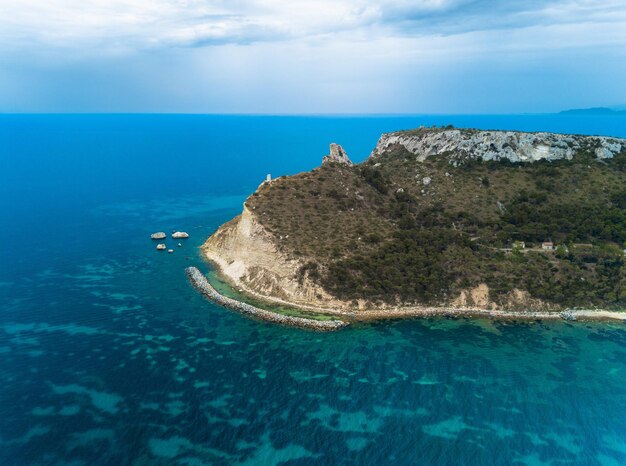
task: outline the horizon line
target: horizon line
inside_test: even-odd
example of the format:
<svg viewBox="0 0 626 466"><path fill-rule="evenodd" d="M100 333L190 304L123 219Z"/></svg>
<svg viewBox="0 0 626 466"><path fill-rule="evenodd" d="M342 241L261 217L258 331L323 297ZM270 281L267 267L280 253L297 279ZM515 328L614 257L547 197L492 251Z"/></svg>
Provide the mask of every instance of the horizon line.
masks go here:
<svg viewBox="0 0 626 466"><path fill-rule="evenodd" d="M525 116L551 115L574 116L619 116L620 112L615 112L615 115L573 114L568 112L568 110L561 110L552 112L515 112L507 113L499 112L473 113L469 112L455 113L428 112L404 113L392 112L388 113L384 112L366 113L326 113L322 112L300 113L272 113L250 112L146 112L139 111L123 112L101 112L97 111L81 112L0 112L0 116L66 116L81 115L86 116L129 115L143 116L141 115L162 116L176 115L183 116L239 116L262 117L413 117L436 116Z"/></svg>

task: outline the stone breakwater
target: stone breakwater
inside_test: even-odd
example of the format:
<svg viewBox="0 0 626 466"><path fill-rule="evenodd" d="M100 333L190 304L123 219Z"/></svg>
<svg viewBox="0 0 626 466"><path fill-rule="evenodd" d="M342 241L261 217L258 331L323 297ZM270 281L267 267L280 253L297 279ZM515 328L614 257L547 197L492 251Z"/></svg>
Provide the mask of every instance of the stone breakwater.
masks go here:
<svg viewBox="0 0 626 466"><path fill-rule="evenodd" d="M187 267L186 273L193 286L201 292L208 299L223 307L267 321L284 325L306 328L321 331L328 331L337 330L348 325L348 323L340 320L330 320L324 321L288 316L262 309L253 306L222 295L213 288L203 274L195 267Z"/></svg>

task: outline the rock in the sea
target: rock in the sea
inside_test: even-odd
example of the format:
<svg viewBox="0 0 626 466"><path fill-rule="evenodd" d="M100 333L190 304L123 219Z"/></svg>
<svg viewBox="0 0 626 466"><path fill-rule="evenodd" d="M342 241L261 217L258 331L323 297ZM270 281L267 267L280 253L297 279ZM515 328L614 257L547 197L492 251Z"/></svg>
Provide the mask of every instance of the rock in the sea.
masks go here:
<svg viewBox="0 0 626 466"><path fill-rule="evenodd" d="M348 165L352 165L352 163L348 157L344 149L339 145L335 143L330 143L330 152L328 156L323 157L323 164L331 162L336 162Z"/></svg>
<svg viewBox="0 0 626 466"><path fill-rule="evenodd" d="M168 253L173 253L174 252L173 249L168 249Z"/></svg>
<svg viewBox="0 0 626 466"><path fill-rule="evenodd" d="M172 238L177 238L175 239L183 238L187 238L189 237L189 233L177 231L172 234Z"/></svg>
<svg viewBox="0 0 626 466"><path fill-rule="evenodd" d="M159 232L151 234L151 239L156 240L158 240L166 238L166 233L162 232Z"/></svg>
<svg viewBox="0 0 626 466"><path fill-rule="evenodd" d="M164 250L166 249L166 245L161 243L162 244L158 244L156 247L157 250Z"/></svg>
<svg viewBox="0 0 626 466"><path fill-rule="evenodd" d="M177 244L178 247L182 247L182 244L180 243Z"/></svg>

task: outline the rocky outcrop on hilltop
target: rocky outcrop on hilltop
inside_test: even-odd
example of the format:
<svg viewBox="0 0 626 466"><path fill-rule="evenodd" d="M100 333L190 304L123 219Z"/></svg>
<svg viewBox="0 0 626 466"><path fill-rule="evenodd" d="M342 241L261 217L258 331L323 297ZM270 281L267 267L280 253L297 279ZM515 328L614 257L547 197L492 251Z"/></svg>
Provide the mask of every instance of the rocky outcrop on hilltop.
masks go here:
<svg viewBox="0 0 626 466"><path fill-rule="evenodd" d="M481 159L487 161L507 160L514 163L544 160L552 161L562 159L571 160L575 154L585 151L591 153L598 159L611 158L626 148L626 140L600 136L582 136L548 133L544 132L532 133L509 131L489 131L450 129L434 130L430 128L383 134L370 157L375 159L390 151L401 148L415 155L418 161L422 161L431 156L443 154L449 156L451 163L460 162L466 159Z"/></svg>
<svg viewBox="0 0 626 466"><path fill-rule="evenodd" d="M330 143L330 152L328 156L323 157L322 163L324 164L332 162L335 162L351 166L352 163L344 149L339 145L335 143Z"/></svg>

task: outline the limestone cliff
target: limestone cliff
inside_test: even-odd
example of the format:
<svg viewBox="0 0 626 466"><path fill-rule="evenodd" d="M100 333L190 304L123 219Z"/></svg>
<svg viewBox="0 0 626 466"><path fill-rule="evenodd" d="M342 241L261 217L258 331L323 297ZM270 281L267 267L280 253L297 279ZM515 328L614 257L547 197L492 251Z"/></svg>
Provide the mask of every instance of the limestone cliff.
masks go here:
<svg viewBox="0 0 626 466"><path fill-rule="evenodd" d="M422 161L431 156L443 154L448 156L453 163L469 158L476 158L488 161L507 160L514 163L544 160L552 161L564 159L571 160L574 155L582 150L590 151L599 159L611 158L626 148L626 140L617 138L569 135L542 132L532 133L509 131L491 131L448 129L435 131L429 129L389 133L382 135L371 155L375 159L398 146L415 155L418 161Z"/></svg>

